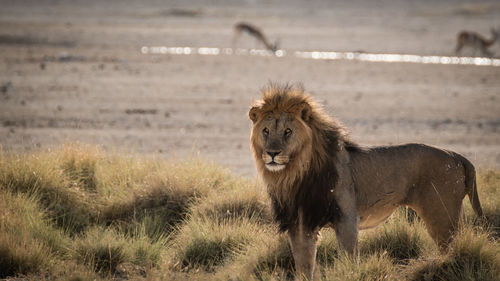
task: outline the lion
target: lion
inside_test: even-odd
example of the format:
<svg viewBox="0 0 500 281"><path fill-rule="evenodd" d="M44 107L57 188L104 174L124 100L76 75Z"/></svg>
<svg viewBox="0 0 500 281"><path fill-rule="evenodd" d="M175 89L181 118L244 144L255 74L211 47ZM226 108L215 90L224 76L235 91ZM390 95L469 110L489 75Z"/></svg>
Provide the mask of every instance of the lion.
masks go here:
<svg viewBox="0 0 500 281"><path fill-rule="evenodd" d="M413 143L393 146L363 147L352 141L346 130L338 121L324 113L322 107L300 86L271 84L262 90L262 99L254 102L249 111L249 117L253 123L250 140L256 167L266 186L271 200L275 219L281 231L287 232L295 264L297 277L312 280L313 276L319 230L323 227L333 227L340 247L354 257L358 256L358 231L374 227L384 221L400 206L407 206L415 210L425 224L430 235L440 248L446 249L458 227L464 198L467 194L476 214L481 218L482 212L477 192L474 166L464 157L454 152L422 144Z"/></svg>

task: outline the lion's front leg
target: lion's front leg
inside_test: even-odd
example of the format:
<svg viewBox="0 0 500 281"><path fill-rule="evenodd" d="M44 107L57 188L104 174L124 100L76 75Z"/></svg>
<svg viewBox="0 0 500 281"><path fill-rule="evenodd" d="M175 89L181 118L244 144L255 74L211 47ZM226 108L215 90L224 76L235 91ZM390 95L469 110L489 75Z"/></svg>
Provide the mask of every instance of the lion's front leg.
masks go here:
<svg viewBox="0 0 500 281"><path fill-rule="evenodd" d="M358 231L359 233L358 226L359 220L356 215L355 217L344 216L335 224L334 228L336 236L340 249L346 251L351 257L356 258L358 257Z"/></svg>
<svg viewBox="0 0 500 281"><path fill-rule="evenodd" d="M353 188L347 187L345 188L340 188L336 195L336 199L341 213L340 217L334 224L334 228L339 246L341 250L345 250L351 257L358 258L358 242L359 222L359 218L356 206L356 202Z"/></svg>
<svg viewBox="0 0 500 281"><path fill-rule="evenodd" d="M296 280L313 280L313 275L315 264L317 245L319 230L312 230L308 229L302 225L296 225L288 230L289 240L295 263L296 273Z"/></svg>

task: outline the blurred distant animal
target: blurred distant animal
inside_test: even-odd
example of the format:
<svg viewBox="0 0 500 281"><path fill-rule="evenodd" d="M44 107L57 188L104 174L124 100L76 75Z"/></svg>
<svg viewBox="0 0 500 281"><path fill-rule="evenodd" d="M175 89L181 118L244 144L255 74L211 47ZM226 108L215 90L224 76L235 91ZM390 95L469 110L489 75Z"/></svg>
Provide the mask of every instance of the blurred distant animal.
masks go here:
<svg viewBox="0 0 500 281"><path fill-rule="evenodd" d="M468 31L462 31L458 34L457 39L457 44L455 52L459 54L463 47L466 46L472 48L475 56L477 49L482 53L480 54L490 57L494 54L487 49L494 44L499 38L500 32L492 28L491 31L492 36L489 40L477 33Z"/></svg>
<svg viewBox="0 0 500 281"><path fill-rule="evenodd" d="M246 33L254 37L260 42L269 50L273 52L276 52L278 48L278 42L271 44L265 36L260 29L248 23L242 22L238 22L234 27L233 47L234 46L235 46L236 41L238 40L242 33Z"/></svg>

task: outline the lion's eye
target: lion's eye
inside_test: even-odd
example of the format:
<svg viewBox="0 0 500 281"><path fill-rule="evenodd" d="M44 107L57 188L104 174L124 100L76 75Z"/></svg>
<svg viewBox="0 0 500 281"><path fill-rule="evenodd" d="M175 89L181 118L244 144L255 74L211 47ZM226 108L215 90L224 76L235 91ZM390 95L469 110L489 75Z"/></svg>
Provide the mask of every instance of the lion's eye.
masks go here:
<svg viewBox="0 0 500 281"><path fill-rule="evenodd" d="M269 129L268 128L264 128L263 131L264 134L267 135L269 134Z"/></svg>
<svg viewBox="0 0 500 281"><path fill-rule="evenodd" d="M289 136L292 132L292 130L288 128L287 129L286 128L284 132L285 136Z"/></svg>

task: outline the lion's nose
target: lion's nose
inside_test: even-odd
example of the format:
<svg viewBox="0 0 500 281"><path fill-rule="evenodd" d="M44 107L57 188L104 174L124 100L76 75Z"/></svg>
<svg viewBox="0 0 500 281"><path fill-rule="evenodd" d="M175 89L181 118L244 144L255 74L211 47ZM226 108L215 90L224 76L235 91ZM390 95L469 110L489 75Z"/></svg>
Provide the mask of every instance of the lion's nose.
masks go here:
<svg viewBox="0 0 500 281"><path fill-rule="evenodd" d="M267 151L265 152L272 157L273 160L275 156L281 153L281 151Z"/></svg>

